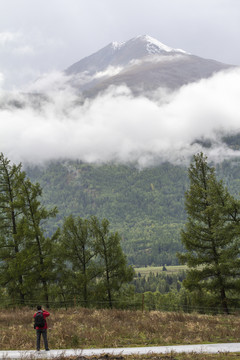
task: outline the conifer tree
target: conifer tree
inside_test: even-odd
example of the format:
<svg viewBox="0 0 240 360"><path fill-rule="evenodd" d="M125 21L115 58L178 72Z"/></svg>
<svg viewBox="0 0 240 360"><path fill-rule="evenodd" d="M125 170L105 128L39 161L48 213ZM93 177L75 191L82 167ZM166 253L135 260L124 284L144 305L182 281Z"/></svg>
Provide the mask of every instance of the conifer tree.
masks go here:
<svg viewBox="0 0 240 360"><path fill-rule="evenodd" d="M21 184L21 188L19 193L19 197L23 205L22 212L23 215L20 222L20 226L25 237L27 246L31 254L31 261L32 267L31 272L28 277L32 286L38 294L38 299L41 299L41 294L43 291L43 298L47 307L49 307L49 285L55 279L54 268L54 244L59 235L59 230L56 231L50 238L45 236L43 228L43 223L50 218L56 216L57 212L56 206L50 210L47 210L41 203L39 199L42 194L42 189L38 183L34 184L33 185L29 179L24 179Z"/></svg>
<svg viewBox="0 0 240 360"><path fill-rule="evenodd" d="M229 313L229 307L235 303L239 294L240 286L240 261L239 257L240 223L240 202L231 196L221 180L217 180L214 168L208 165L207 161L207 157L200 153L195 156L193 161L189 168L189 173L190 187L186 194L186 208L188 215L188 220L181 234L181 238L186 252L178 255L181 262L187 264L190 270L188 271L184 286L191 291L199 290L211 294L213 301L212 306L220 306L225 313Z"/></svg>
<svg viewBox="0 0 240 360"><path fill-rule="evenodd" d="M95 254L93 245L93 239L90 232L89 220L78 217L74 217L71 215L65 218L61 233L59 253L60 257L59 263L62 268L58 270L62 277L65 276L66 289L70 292L72 296L76 295L82 297L85 306L88 306L94 286L94 282L98 274L96 268L94 260Z"/></svg>
<svg viewBox="0 0 240 360"><path fill-rule="evenodd" d="M101 271L101 275L99 283L99 291L107 294L107 298L110 309L113 307L113 297L120 289L124 283L130 282L133 278L134 273L132 268L129 266L127 266L127 262L126 257L123 252L120 243L120 237L118 233L111 233L109 229L109 222L107 219L103 219L101 222L95 217L91 217L91 226L92 232L95 238L95 244L94 242L95 251Z"/></svg>
<svg viewBox="0 0 240 360"><path fill-rule="evenodd" d="M13 164L0 153L0 261L0 284L7 292L10 298L16 303L25 304L26 300L33 299L35 293L40 301L42 292L45 293L43 297L47 306L49 305L49 299L48 284L49 280L53 280L53 246L57 233L53 235L51 239L45 237L42 227L43 221L56 214L56 209L48 211L41 205L39 198L41 195L41 189L39 184L34 185L26 176L21 164L17 165Z"/></svg>
<svg viewBox="0 0 240 360"><path fill-rule="evenodd" d="M22 207L18 197L20 186L25 177L25 173L21 171L21 164L17 165L11 165L9 160L1 153L0 156L0 233L0 284L7 289L8 294L22 304L24 304L26 294L26 290L24 282L24 276L28 270L27 252L25 250L23 234L19 231L19 219L22 215Z"/></svg>

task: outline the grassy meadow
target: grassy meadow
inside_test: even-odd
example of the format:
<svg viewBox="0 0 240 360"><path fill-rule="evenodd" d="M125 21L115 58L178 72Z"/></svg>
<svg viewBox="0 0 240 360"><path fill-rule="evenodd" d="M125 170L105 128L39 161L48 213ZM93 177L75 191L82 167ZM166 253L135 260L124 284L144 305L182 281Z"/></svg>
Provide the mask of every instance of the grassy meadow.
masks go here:
<svg viewBox="0 0 240 360"><path fill-rule="evenodd" d="M48 333L49 343L50 349L85 348L133 347L138 346L154 346L184 344L219 343L234 342L238 342L240 337L240 320L238 316L231 315L227 316L221 315L217 316L154 311L150 312L140 311L75 308L67 310L50 310L51 315L48 321L49 328ZM22 309L9 310L0 310L0 350L26 350L35 349L36 336L33 327L33 318L34 310L27 308ZM184 356L180 354L172 355L168 359L225 359L229 358L234 359L233 354L225 354L225 357L207 357L208 355L200 354L193 357L189 354ZM152 355L150 359L167 359L166 356ZM128 357L128 359L133 359L137 356ZM147 355L143 357L147 360Z"/></svg>
<svg viewBox="0 0 240 360"><path fill-rule="evenodd" d="M143 267L135 267L134 269L136 274L140 273L142 277L143 276L147 276L151 273L155 274L159 273L171 274L176 274L183 270L185 271L187 270L187 266L185 265L175 265L171 266L165 266L166 270L167 271L163 271L163 266L155 267L151 266Z"/></svg>

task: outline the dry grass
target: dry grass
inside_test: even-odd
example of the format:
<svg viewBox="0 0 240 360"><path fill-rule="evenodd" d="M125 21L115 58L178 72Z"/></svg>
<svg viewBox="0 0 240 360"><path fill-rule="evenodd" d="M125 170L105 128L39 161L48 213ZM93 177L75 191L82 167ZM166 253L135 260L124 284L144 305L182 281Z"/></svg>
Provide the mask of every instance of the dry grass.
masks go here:
<svg viewBox="0 0 240 360"><path fill-rule="evenodd" d="M48 334L50 349L83 348L134 347L135 346L155 346L181 344L216 343L227 342L238 342L240 337L240 324L239 317L235 316L216 316L192 314L159 312L157 311L148 312L113 310L99 310L91 309L78 308L69 310L56 310L50 311L51 315L48 321L49 329ZM33 327L33 315L34 311L30 309L19 309L15 310L0 310L0 350L24 350L35 349L36 336ZM188 359L187 354L185 359Z"/></svg>
<svg viewBox="0 0 240 360"><path fill-rule="evenodd" d="M193 353L185 354L187 353L181 354L176 354L172 353L174 354L162 355L153 355L138 357L127 357L123 360L238 360L240 359L240 355L238 354L225 353L219 354L199 354ZM68 359L63 359L66 360Z"/></svg>
<svg viewBox="0 0 240 360"><path fill-rule="evenodd" d="M185 354L176 354L172 353L174 354L167 354L163 355L155 354L140 356L133 356L117 357L105 355L101 357L98 358L94 357L90 357L88 358L80 356L81 357L60 357L55 360L239 360L240 356L239 354L224 353L220 354L199 354L193 353L189 354L183 353Z"/></svg>

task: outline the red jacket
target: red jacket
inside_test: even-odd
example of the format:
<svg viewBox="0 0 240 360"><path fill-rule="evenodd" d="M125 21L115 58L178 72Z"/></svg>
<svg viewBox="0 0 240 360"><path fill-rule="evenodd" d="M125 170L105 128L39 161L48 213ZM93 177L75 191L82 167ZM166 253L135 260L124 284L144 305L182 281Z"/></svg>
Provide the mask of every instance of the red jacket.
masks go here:
<svg viewBox="0 0 240 360"><path fill-rule="evenodd" d="M43 316L45 321L45 323L44 327L38 328L40 327L36 327L36 330L41 329L46 329L48 328L46 320L46 317L50 316L50 313L45 310L40 310L36 313L35 313L33 317L35 318L36 314L39 312L43 312Z"/></svg>

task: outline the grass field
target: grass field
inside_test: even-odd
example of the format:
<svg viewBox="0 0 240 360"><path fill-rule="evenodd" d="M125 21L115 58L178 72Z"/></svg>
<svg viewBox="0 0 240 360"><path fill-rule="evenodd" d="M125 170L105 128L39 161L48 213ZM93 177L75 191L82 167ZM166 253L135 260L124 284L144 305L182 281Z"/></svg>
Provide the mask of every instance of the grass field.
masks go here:
<svg viewBox="0 0 240 360"><path fill-rule="evenodd" d="M101 348L147 346L154 346L184 344L223 343L239 342L240 332L240 318L236 315L221 315L217 316L154 311L148 312L124 310L116 310L76 308L67 310L50 310L51 315L48 321L49 327L48 333L50 349L83 348ZM26 350L35 349L36 336L33 327L33 309L25 308L26 309L0 310L0 350ZM126 356L124 360L131 360L136 359L141 360L145 359L158 360L162 359L187 360L239 359L240 355L226 354L207 355L203 354L170 354L165 356Z"/></svg>
<svg viewBox="0 0 240 360"><path fill-rule="evenodd" d="M166 266L166 271L163 271L163 266L157 267L153 267L151 266L134 268L134 269L137 275L139 273L143 276L147 276L151 273L157 274L158 273L172 274L176 274L183 270L187 271L187 266L185 265L179 265L175 266Z"/></svg>

